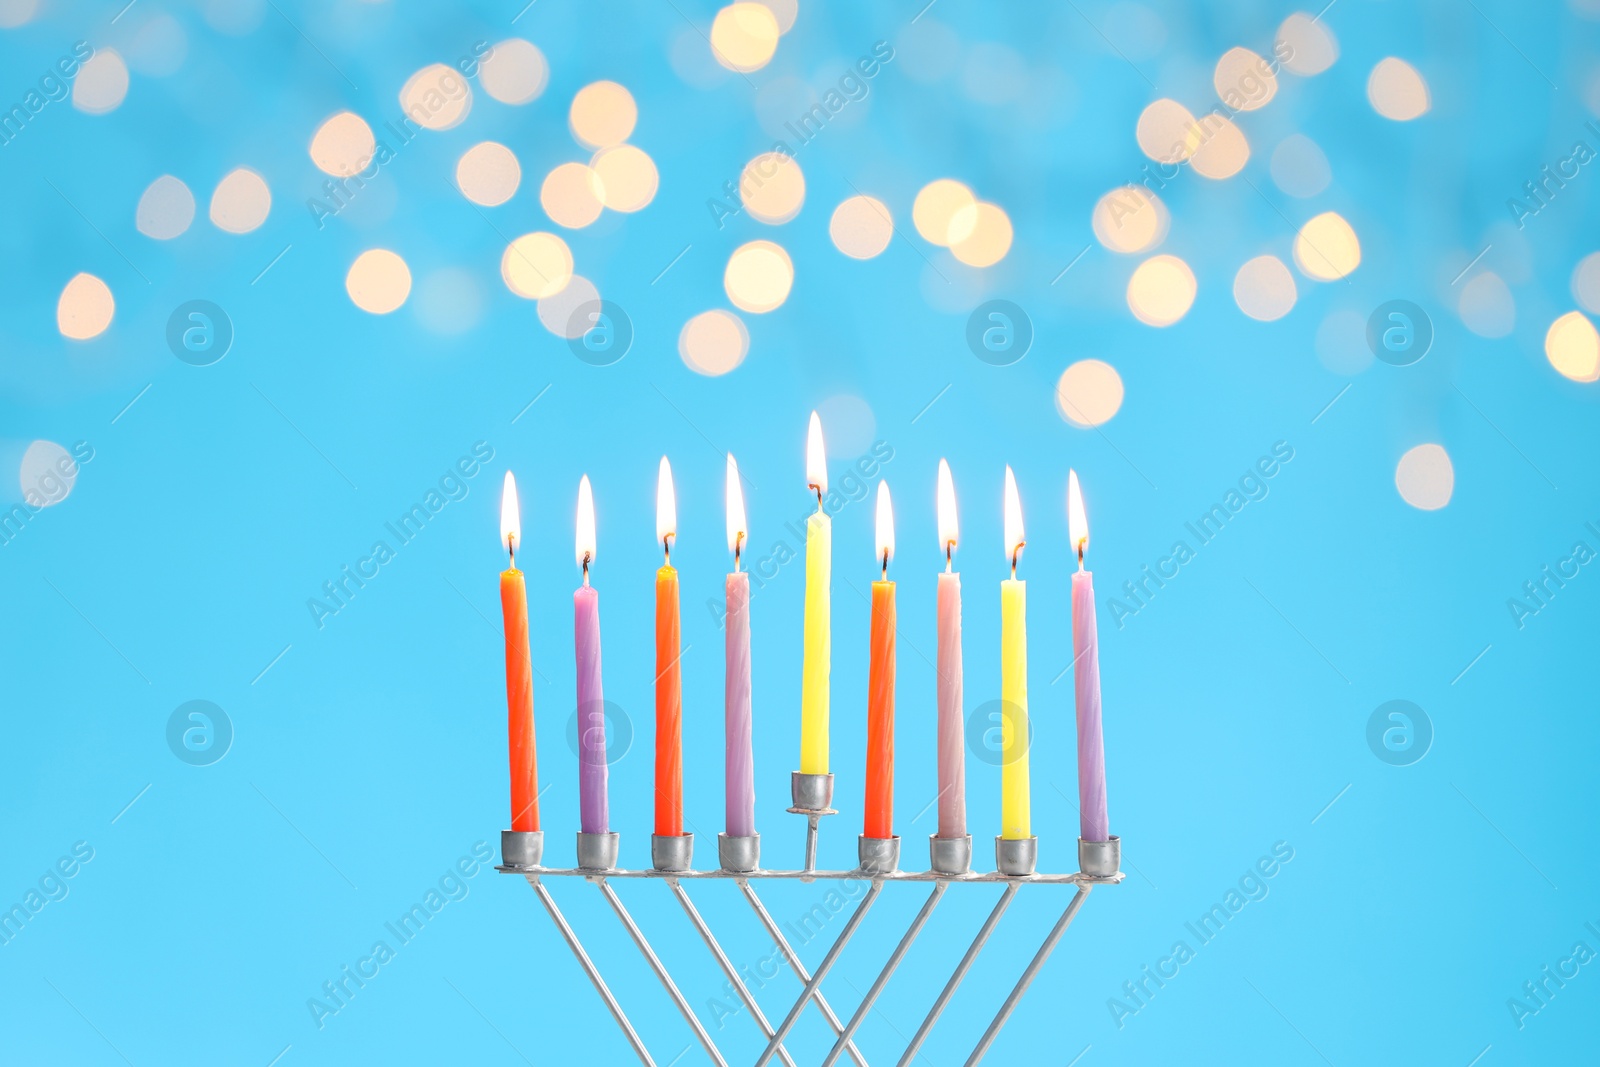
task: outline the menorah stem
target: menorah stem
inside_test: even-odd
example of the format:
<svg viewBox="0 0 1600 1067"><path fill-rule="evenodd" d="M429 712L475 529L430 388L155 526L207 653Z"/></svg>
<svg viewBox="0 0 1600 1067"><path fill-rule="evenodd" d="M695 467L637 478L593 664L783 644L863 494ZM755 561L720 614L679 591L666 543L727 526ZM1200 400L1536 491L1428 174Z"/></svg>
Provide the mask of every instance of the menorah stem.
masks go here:
<svg viewBox="0 0 1600 1067"><path fill-rule="evenodd" d="M812 977L762 903L747 879L739 878L737 883L769 934L774 940L798 979L805 985L809 985ZM843 1034L843 1025L827 1001L819 987L813 991L811 997L835 1034ZM867 1067L866 1060L851 1040L846 1047L857 1067Z"/></svg>
<svg viewBox="0 0 1600 1067"><path fill-rule="evenodd" d="M948 885L947 881L937 881L931 893L862 1000L856 1011L823 1062L822 1067L832 1067L864 1019L939 902Z"/></svg>
<svg viewBox="0 0 1600 1067"><path fill-rule="evenodd" d="M921 1047L1010 904L1019 888L1019 882L1009 882L928 1013L898 1062L897 1067L909 1067L915 1059Z"/></svg>
<svg viewBox="0 0 1600 1067"><path fill-rule="evenodd" d="M629 933L632 939L655 973L704 1048L717 1067L727 1067L726 1061L672 980L669 974L612 888L603 877L593 879Z"/></svg>
<svg viewBox="0 0 1600 1067"><path fill-rule="evenodd" d="M765 1037L771 1040L775 1032L724 951L691 901L678 878L668 878L667 882L734 989ZM780 1046L777 1055L787 1067L797 1067L787 1051Z"/></svg>
<svg viewBox="0 0 1600 1067"><path fill-rule="evenodd" d="M836 940L826 954L804 989L754 1067L763 1067L771 1058L779 1044L793 1026L807 1003L839 956L882 890L883 880L875 879Z"/></svg>
<svg viewBox="0 0 1600 1067"><path fill-rule="evenodd" d="M804 871L811 872L815 870L819 831L819 814L811 813L808 817L808 825L805 852Z"/></svg>
<svg viewBox="0 0 1600 1067"><path fill-rule="evenodd" d="M609 989L546 888L535 875L527 878L539 897L571 950L595 987L640 1060L647 1067L655 1067L654 1062L617 1001Z"/></svg>
<svg viewBox="0 0 1600 1067"><path fill-rule="evenodd" d="M981 1060L1019 1002L1029 986L1081 908L1092 886L1084 883L1079 888L1061 917L1057 922L1022 975L966 1062L965 1067L975 1067Z"/></svg>

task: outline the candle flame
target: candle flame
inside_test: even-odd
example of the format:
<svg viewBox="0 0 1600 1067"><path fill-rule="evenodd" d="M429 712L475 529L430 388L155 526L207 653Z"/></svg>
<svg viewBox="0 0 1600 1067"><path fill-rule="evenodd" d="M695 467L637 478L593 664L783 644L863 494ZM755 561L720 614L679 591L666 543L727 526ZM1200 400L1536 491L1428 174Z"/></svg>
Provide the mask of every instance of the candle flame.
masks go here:
<svg viewBox="0 0 1600 1067"><path fill-rule="evenodd" d="M1025 543L1022 511L1016 483L1012 469L1007 465L1005 471L1004 496L1004 538L1007 557L1011 564L1014 576L1017 559Z"/></svg>
<svg viewBox="0 0 1600 1067"><path fill-rule="evenodd" d="M741 550L741 541L747 537L747 522L741 483L736 460L730 452L726 460L726 485L725 490L727 535L729 550L735 554L736 563Z"/></svg>
<svg viewBox="0 0 1600 1067"><path fill-rule="evenodd" d="M675 539L676 535L677 514L675 490L671 469L667 458L663 456L660 462L658 474L656 517L657 540L665 547L670 539Z"/></svg>
<svg viewBox="0 0 1600 1067"><path fill-rule="evenodd" d="M951 474L947 461L942 458L939 464L937 486L937 520L940 548L946 555L948 561L958 540L958 520L955 493Z"/></svg>
<svg viewBox="0 0 1600 1067"><path fill-rule="evenodd" d="M596 554L596 539L594 506L591 485L586 473L580 481L577 507L575 547L577 563L584 569L585 575Z"/></svg>
<svg viewBox="0 0 1600 1067"><path fill-rule="evenodd" d="M893 513L889 489L886 481L879 481L876 503L876 538L877 556L881 561L886 576L888 561L893 557L895 542Z"/></svg>
<svg viewBox="0 0 1600 1067"><path fill-rule="evenodd" d="M820 421L817 413L813 411L810 417L807 436L806 471L808 485L816 491L820 499L828 491L826 459Z"/></svg>
<svg viewBox="0 0 1600 1067"><path fill-rule="evenodd" d="M514 477L509 469L504 477L501 511L501 541L507 548L513 559L516 548L521 539L520 518L520 509Z"/></svg>
<svg viewBox="0 0 1600 1067"><path fill-rule="evenodd" d="M1080 489L1080 483L1075 471L1069 468L1068 503L1069 535L1081 570L1089 538L1089 531L1085 508Z"/></svg>

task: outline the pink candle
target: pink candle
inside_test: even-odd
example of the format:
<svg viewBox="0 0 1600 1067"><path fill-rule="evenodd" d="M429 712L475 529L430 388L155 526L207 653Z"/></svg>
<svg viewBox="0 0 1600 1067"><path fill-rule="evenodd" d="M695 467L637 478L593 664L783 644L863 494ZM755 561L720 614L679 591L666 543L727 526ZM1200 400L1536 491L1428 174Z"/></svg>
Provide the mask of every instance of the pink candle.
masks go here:
<svg viewBox="0 0 1600 1067"><path fill-rule="evenodd" d="M593 500L589 481L585 475L580 483L577 531L577 557L583 572L583 584L574 593L576 680L579 746L580 823L583 833L602 834L609 832L607 785L606 735L601 667L601 648L598 593L589 583L589 568L595 554Z"/></svg>
<svg viewBox="0 0 1600 1067"><path fill-rule="evenodd" d="M961 639L961 595L959 574L952 572L953 553L958 537L954 491L948 464L941 458L938 476L938 522L941 547L947 559L946 571L938 576L936 603L937 614L936 693L937 729L938 837L962 837L966 835L963 717L963 669Z"/></svg>
<svg viewBox="0 0 1600 1067"><path fill-rule="evenodd" d="M1087 521L1075 471L1069 471L1069 530L1078 560L1078 571L1073 575L1071 588L1080 806L1080 836L1087 841L1101 842L1109 840L1102 723L1101 690L1098 663L1097 632L1092 573L1082 567L1088 541Z"/></svg>
<svg viewBox="0 0 1600 1067"><path fill-rule="evenodd" d="M726 576L725 597L725 801L726 833L731 836L755 835L751 705L751 674L748 575L738 570L743 542L747 536L742 490L734 456L728 455L726 469L726 518L729 544L734 556L734 572Z"/></svg>
<svg viewBox="0 0 1600 1067"><path fill-rule="evenodd" d="M741 572L727 574L726 583L725 769L726 793L726 833L731 836L752 836L755 832L751 708L751 676L748 574Z"/></svg>
<svg viewBox="0 0 1600 1067"><path fill-rule="evenodd" d="M962 715L963 691L963 671L961 641L961 595L959 574L943 573L938 576L937 595L937 743L939 796L938 805L938 836L943 837L963 837L967 834L964 774L964 746Z"/></svg>

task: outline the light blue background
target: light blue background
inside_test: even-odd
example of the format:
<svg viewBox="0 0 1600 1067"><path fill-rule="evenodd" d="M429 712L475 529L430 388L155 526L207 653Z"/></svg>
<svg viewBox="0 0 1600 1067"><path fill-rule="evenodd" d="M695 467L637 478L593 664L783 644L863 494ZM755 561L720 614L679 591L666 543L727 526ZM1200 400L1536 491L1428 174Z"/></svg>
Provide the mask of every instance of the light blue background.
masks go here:
<svg viewBox="0 0 1600 1067"><path fill-rule="evenodd" d="M0 153L0 437L93 445L73 492L0 550L4 739L0 904L10 905L79 840L95 855L0 953L0 1059L17 1063L247 1064L628 1061L629 1051L525 884L485 870L320 1030L306 1006L480 840L497 850L507 804L495 548L499 479L510 466L522 485L548 859L570 863L578 785L563 731L574 702L569 623L575 484L587 471L597 496L607 689L638 733L612 774L611 808L627 865L648 862L654 472L664 452L677 470L684 593L686 809L707 865L721 818L721 634L703 603L722 589L722 450L739 455L758 550L808 507L800 463L807 412L829 412L835 477L875 440L888 444L899 528L900 664L896 811L908 866L922 863L933 791L934 466L949 457L962 503L968 708L997 697L1001 466L1015 466L1028 518L1034 805L1043 868L1071 870L1076 830L1064 491L1069 464L1083 477L1095 530L1112 827L1125 841L1126 884L1096 891L995 1048L992 1062L1532 1065L1592 1058L1600 968L1590 963L1519 1030L1506 1003L1581 940L1599 951L1594 654L1600 582L1588 566L1520 630L1505 602L1600 524L1595 388L1558 377L1541 351L1579 258L1595 250L1596 178L1586 170L1519 232L1504 202L1584 137L1598 28L1556 4L1337 1L1322 17L1342 46L1336 65L1238 120L1254 152L1240 177L1216 183L1185 172L1162 194L1174 218L1163 248L1194 267L1200 296L1181 323L1160 331L1134 321L1122 295L1135 262L1092 241L1090 207L1142 166L1133 123L1158 95L1208 109L1214 60L1235 43L1267 52L1287 4L994 6L943 0L920 16L959 36L958 69L932 83L908 76L913 4L807 1L769 68L696 88L673 71L670 52L703 56L713 3L534 3L410 3L251 3L257 28L237 37L214 32L194 5L57 3L0 39L6 108L78 39L128 52L145 21L167 13L187 35L186 59L170 77L135 74L124 105L98 118L54 102ZM648 209L568 234L580 271L632 317L634 350L607 369L579 362L497 278L505 235L547 228L536 184L554 164L583 157L564 126L573 92L600 77L627 84L662 185ZM520 109L477 96L466 123L409 144L350 209L319 232L303 202L322 186L305 148L324 117L349 107L380 127L412 71L516 34L534 40L551 61L544 96ZM880 39L900 49L860 101L800 152L808 196L798 219L775 230L741 215L719 229L705 203L773 140L756 115L792 78L820 93ZM758 812L768 865L797 866L803 827L783 810L797 751L802 566L790 565L753 599ZM859 829L872 509L851 503L835 524L833 752L841 814L825 826L821 863L848 867ZM718 305L727 253L756 237L782 242L798 276L784 307L748 321L750 358L720 380L696 376L675 354L682 322ZM1295 227L1324 209L1349 218L1365 254L1347 283L1299 282L1299 304L1279 323L1247 320L1229 295L1237 266L1262 252L1288 260ZM870 1062L892 1062L992 902L993 888L953 889L859 1038ZM935 1067L961 1063L1068 895L1025 891L922 1056ZM692 1038L593 889L562 882L554 890L661 1064ZM908 209L923 183L956 176L1011 214L1017 241L1000 266L971 272L914 234ZM1121 631L1104 604L1280 440L1295 459ZM305 604L480 440L495 458L347 607L318 630ZM761 1045L747 1018L713 1021L720 976L660 885L619 889L731 1057L749 1063ZM1401 297L1426 307L1438 332L1431 354L1409 369L1317 352L1318 325ZM847 1016L920 902L921 890L892 887L825 987ZM1066 425L1051 395L1062 369L1085 356L1114 364L1128 397L1101 433ZM505 141L522 159L524 185L506 206L476 212L448 184L461 151L482 138ZM991 296L1024 306L1038 334L1027 358L1005 369L979 362L962 339L969 310ZM1514 333L1485 341L1460 324L1456 277L1484 246L1518 303ZM175 360L162 336L173 307L199 297L224 306L238 331L231 353L208 369ZM404 255L418 283L406 308L377 318L352 306L342 279L359 252L380 245ZM877 260L846 260L828 241L827 216L855 188L887 202L901 234ZM261 171L275 195L267 225L234 238L204 220L210 189L237 164ZM1436 734L1421 763L1387 766L1366 745L1372 709L1397 697L1422 706ZM174 707L214 700L233 721L232 750L209 768L179 762L164 737ZM1393 485L1399 455L1423 441L1443 444L1455 463L1455 495L1442 511L1413 510ZM1432 112L1403 125L1374 114L1364 81L1383 55L1403 56L1430 82ZM54 301L79 270L106 278L118 301L110 331L82 344L56 334ZM444 267L469 273L483 306L473 329L444 337L417 317L425 278ZM153 242L133 227L139 194L163 172L190 184L201 214L176 241ZM1335 180L1311 201L1282 195L1267 172L1272 148L1296 131L1323 147ZM1185 930L1280 840L1295 856L1210 945ZM730 884L692 890L735 960L754 964L769 948ZM1026 89L1011 104L978 103L959 70L981 42L1014 49ZM1182 938L1197 955L1119 1030L1106 1003ZM998 821L998 769L971 760L968 801L982 865ZM820 887L776 886L761 891L781 922L820 900ZM826 1049L824 1024L808 1011L791 1045L804 1063ZM759 994L780 1018L798 988L787 972Z"/></svg>

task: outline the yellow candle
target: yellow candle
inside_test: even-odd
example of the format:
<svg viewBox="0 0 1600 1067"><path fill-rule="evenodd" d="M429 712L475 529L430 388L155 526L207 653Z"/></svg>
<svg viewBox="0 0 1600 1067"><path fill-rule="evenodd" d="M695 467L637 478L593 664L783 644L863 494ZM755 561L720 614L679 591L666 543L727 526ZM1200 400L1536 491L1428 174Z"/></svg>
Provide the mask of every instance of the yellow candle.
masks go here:
<svg viewBox="0 0 1600 1067"><path fill-rule="evenodd" d="M802 695L800 772L807 774L827 774L829 766L829 680L831 659L831 518L822 511L822 499L827 490L827 474L819 419L813 411L808 431L807 456L808 484L818 497L818 511L807 520Z"/></svg>
<svg viewBox="0 0 1600 1067"><path fill-rule="evenodd" d="M1002 581L1002 704L1003 708L1002 819L1002 836L1009 839L1024 839L1031 836L1029 762L1027 747L1029 728L1028 720L1026 623L1025 619L1026 583L1015 578Z"/></svg>
<svg viewBox="0 0 1600 1067"><path fill-rule="evenodd" d="M1031 836L1031 799L1029 773L1029 733L1027 679L1026 583L1016 578L1016 565L1024 543L1021 509L1013 474L1008 465L1005 476L1005 539L1012 577L1002 582L1002 838L1025 839Z"/></svg>

